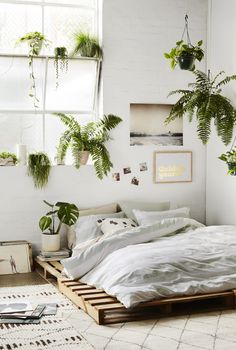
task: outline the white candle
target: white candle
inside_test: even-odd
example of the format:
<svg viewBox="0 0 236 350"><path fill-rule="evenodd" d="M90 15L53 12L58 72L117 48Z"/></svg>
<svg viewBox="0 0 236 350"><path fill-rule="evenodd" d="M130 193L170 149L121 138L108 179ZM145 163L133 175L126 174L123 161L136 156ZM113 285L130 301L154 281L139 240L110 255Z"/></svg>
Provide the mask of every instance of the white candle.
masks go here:
<svg viewBox="0 0 236 350"><path fill-rule="evenodd" d="M23 144L17 144L16 146L16 150L18 162L19 165L26 165L27 161L27 146Z"/></svg>

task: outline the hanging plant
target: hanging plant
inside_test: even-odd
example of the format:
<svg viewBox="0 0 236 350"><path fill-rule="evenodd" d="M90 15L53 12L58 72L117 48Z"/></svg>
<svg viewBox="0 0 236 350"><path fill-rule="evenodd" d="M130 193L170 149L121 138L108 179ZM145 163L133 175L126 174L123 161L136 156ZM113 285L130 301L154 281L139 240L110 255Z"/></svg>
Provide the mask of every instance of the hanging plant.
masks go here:
<svg viewBox="0 0 236 350"><path fill-rule="evenodd" d="M170 65L173 70L178 63L180 68L180 69L193 71L195 68L195 60L201 61L202 60L204 56L204 52L201 47L203 43L202 39L198 42L196 46L192 45L189 34L188 23L188 17L186 14L185 19L185 25L181 40L176 42L176 46L168 53L164 53L164 57L168 59L170 59ZM187 41L186 43L183 39L185 32L187 36Z"/></svg>
<svg viewBox="0 0 236 350"><path fill-rule="evenodd" d="M68 52L66 48L64 47L56 47L54 50L55 55L54 64L56 72L56 88L58 88L59 84L59 72L63 73L68 71Z"/></svg>
<svg viewBox="0 0 236 350"><path fill-rule="evenodd" d="M48 182L49 177L51 168L51 163L46 153L40 152L36 153L29 154L28 159L28 175L32 177L36 188L42 188L46 186Z"/></svg>
<svg viewBox="0 0 236 350"><path fill-rule="evenodd" d="M83 57L91 57L102 58L103 52L101 46L99 45L99 41L97 37L93 36L88 33L84 32L79 32L74 34L75 47L73 51L72 56L74 56L78 54Z"/></svg>
<svg viewBox="0 0 236 350"><path fill-rule="evenodd" d="M224 144L228 145L232 138L234 126L236 122L236 111L231 102L228 98L221 95L221 88L232 80L236 80L236 75L231 76L227 76L219 82L216 81L224 72L222 71L211 80L209 71L207 75L203 72L197 70L193 72L196 78L196 82L188 85L193 88L190 90L180 90L172 91L169 95L179 94L182 95L180 98L172 108L170 113L165 122L167 124L178 118L182 118L186 112L191 122L195 114L198 125L197 128L199 138L202 140L203 144L207 143L209 139L211 131L211 123L213 119L216 126L218 136L219 136Z"/></svg>
<svg viewBox="0 0 236 350"><path fill-rule="evenodd" d="M34 105L35 108L39 108L38 107L39 100L37 96L36 84L36 80L34 70L34 57L39 55L43 46L47 47L49 45L50 41L46 39L46 38L42 33L38 32L30 32L20 38L16 43L16 45L26 42L28 44L29 48L29 54L28 52L29 59L28 63L29 65L30 73L31 85L29 93L29 96L33 99Z"/></svg>
<svg viewBox="0 0 236 350"><path fill-rule="evenodd" d="M236 146L234 146L234 145L236 138L236 136L233 143L233 144L230 150L218 157L221 160L227 163L228 167L228 174L234 176L236 176Z"/></svg>

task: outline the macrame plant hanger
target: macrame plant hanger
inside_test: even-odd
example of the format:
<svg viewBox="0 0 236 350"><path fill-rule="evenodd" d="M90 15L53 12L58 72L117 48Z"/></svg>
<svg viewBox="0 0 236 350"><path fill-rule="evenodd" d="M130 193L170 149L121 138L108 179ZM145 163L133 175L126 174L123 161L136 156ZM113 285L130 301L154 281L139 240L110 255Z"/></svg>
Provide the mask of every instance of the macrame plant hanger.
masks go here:
<svg viewBox="0 0 236 350"><path fill-rule="evenodd" d="M191 46L192 48L193 44L192 46L189 33L188 20L188 16L186 13L185 18L185 22L184 29L182 34L181 41L183 40L185 34L186 32L187 42L188 46Z"/></svg>

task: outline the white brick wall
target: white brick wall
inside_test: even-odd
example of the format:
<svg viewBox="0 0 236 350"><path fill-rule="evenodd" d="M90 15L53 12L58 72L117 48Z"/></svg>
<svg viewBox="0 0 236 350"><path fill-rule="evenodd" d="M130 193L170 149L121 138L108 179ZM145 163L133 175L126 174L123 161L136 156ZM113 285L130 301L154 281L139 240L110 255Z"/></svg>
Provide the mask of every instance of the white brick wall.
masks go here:
<svg viewBox="0 0 236 350"><path fill-rule="evenodd" d="M133 172L140 177L140 187L132 186L127 177L122 177L120 183L115 183L109 178L102 181L95 178L93 166L85 166L78 171L72 167L57 167L53 169L49 185L46 189L39 191L34 190L32 182L26 175L26 169L21 167L0 169L0 239L27 239L39 245L40 239L38 224L38 219L44 213L45 207L41 200L46 199L50 201L62 200L75 202L81 207L93 206L123 199L156 200L171 200L181 205L189 205L195 218L202 221L205 217L205 150L196 137L195 126L184 123L184 149L193 150L193 182L184 184L153 184L153 152L158 147L129 147L129 102L143 103L162 103L167 101L166 96L171 89L184 87L192 77L191 73L177 70L171 72L168 61L163 58L163 52L168 51L181 36L183 28L185 11L189 13L191 35L193 42L200 39L206 40L207 0L176 0L104 0L103 17L104 62L103 66L104 112L120 115L125 121L113 132L114 140L109 146L114 164L114 171L120 171L125 166L132 165ZM138 163L147 161L149 168L148 172L138 173ZM200 65L204 70L204 62Z"/></svg>

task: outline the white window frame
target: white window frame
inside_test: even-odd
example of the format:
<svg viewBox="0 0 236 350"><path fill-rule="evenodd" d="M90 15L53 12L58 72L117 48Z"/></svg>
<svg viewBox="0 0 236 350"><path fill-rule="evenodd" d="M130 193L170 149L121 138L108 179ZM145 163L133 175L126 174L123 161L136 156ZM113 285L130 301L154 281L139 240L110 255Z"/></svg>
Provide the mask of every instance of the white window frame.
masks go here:
<svg viewBox="0 0 236 350"><path fill-rule="evenodd" d="M91 115L92 120L98 120L98 93L100 77L101 67L101 59L95 58L80 57L68 58L70 60L92 60L96 62L96 72L94 92L93 105L93 109L88 111L84 110L50 110L46 109L47 78L48 70L48 64L49 60L55 57L51 55L39 55L33 58L36 59L41 59L45 60L45 65L43 81L43 88L42 107L41 109L33 107L33 101L32 104L32 109L0 109L0 113L19 114L19 115L26 114L39 114L42 118L42 143L43 151L45 151L45 132L46 114L59 113L82 115L82 114ZM86 6L77 4L61 3L57 3L53 2L53 0L49 2L41 1L0 0L0 4L33 5L37 6L41 6L42 14L42 32L44 35L44 8L47 6L63 7L89 10L95 12L94 34L99 37L99 0L94 0L96 6ZM24 58L28 60L28 56L25 54L4 54L0 54L0 58L2 57L17 58Z"/></svg>

